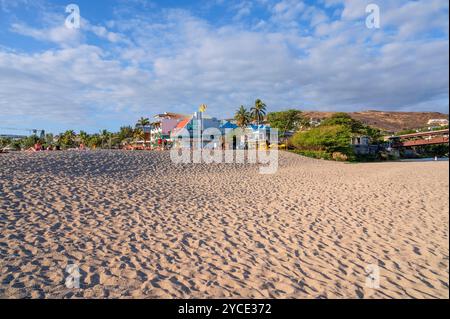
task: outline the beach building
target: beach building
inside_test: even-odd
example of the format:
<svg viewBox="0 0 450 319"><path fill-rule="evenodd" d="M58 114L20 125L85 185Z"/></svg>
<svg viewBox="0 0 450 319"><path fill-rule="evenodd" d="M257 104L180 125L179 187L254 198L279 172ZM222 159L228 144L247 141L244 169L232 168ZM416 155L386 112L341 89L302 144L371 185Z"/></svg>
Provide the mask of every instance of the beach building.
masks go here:
<svg viewBox="0 0 450 319"><path fill-rule="evenodd" d="M370 138L367 136L352 136L350 145L351 144L353 148L355 154L360 154L362 155L369 154L369 150Z"/></svg>
<svg viewBox="0 0 450 319"><path fill-rule="evenodd" d="M311 117L309 121L310 128L311 127L316 127L320 125L322 121L322 119L318 118L313 118Z"/></svg>
<svg viewBox="0 0 450 319"><path fill-rule="evenodd" d="M208 128L215 128L219 129L221 125L219 120L217 118L208 116L199 112L196 112L192 115L184 118L180 121L177 124L174 128L173 132L175 133L180 131L184 129L188 130L192 137L195 130L200 131L202 128L202 132Z"/></svg>
<svg viewBox="0 0 450 319"><path fill-rule="evenodd" d="M177 127L179 123L186 119L187 116L182 114L167 112L155 115L154 117L156 121L151 123L150 134L150 142L153 143L157 142L158 139L164 139L169 140L172 131Z"/></svg>
<svg viewBox="0 0 450 319"><path fill-rule="evenodd" d="M374 154L379 150L379 146L377 145L373 145L371 144L371 140L369 136L361 135L359 136L353 136L350 143L353 148L355 154L359 155L363 155Z"/></svg>
<svg viewBox="0 0 450 319"><path fill-rule="evenodd" d="M195 112L193 118L198 120L193 123L202 123L202 129L205 130L209 128L215 128L220 129L221 123L217 118L208 116L203 113L197 112Z"/></svg>
<svg viewBox="0 0 450 319"><path fill-rule="evenodd" d="M221 142L221 146L219 146L225 149L237 149L238 147L238 134L240 137L240 135L237 131L239 130L239 126L236 124L234 120L222 120L219 128L222 134L223 138Z"/></svg>
<svg viewBox="0 0 450 319"><path fill-rule="evenodd" d="M221 127L226 135L227 134L225 144L225 149L252 149L256 148L261 145L265 145L267 140L270 140L270 126L263 124L259 125L251 124L244 128L239 128L236 124L232 123L224 123ZM227 128L232 130L226 130Z"/></svg>
<svg viewBox="0 0 450 319"><path fill-rule="evenodd" d="M253 148L257 148L257 145L265 144L266 140L270 140L270 126L266 124L254 125L256 124L250 124L246 129L246 136L242 137L241 140L241 142L245 142L245 137L246 139L247 137L248 148L252 149ZM242 138L244 139L244 141L242 141Z"/></svg>
<svg viewBox="0 0 450 319"><path fill-rule="evenodd" d="M235 129L239 127L238 126L237 124L232 122L233 121L226 120L222 120L220 125L219 128L221 130L222 134L223 135L230 131Z"/></svg>
<svg viewBox="0 0 450 319"><path fill-rule="evenodd" d="M428 125L433 126L440 126L440 127L449 125L449 120L447 119L430 119L427 123Z"/></svg>
<svg viewBox="0 0 450 319"><path fill-rule="evenodd" d="M191 116L187 116L179 120L178 118L175 126L169 130L172 135L171 142L174 142L176 147L180 146L177 134L180 134L184 129L188 131L191 139L191 144L200 142L198 136L194 133L202 131L202 135L201 138L203 147L208 144L210 145L213 140L214 136L209 136L203 133L206 129L211 128L219 129L225 139L225 134L230 134L225 140L220 142L219 145L213 145L214 148L221 148L223 142L226 149L234 149L255 148L259 145L266 145L266 140L270 140L270 126L266 124L259 124L261 125L252 124L243 129L242 129L232 120L218 120L217 118L209 116L201 112L194 112Z"/></svg>
<svg viewBox="0 0 450 319"><path fill-rule="evenodd" d="M189 133L191 138L191 142L198 142L198 136L195 136L195 132L203 132L209 128L214 128L221 129L221 121L214 117L207 116L203 113L199 112L195 112L194 114L179 121L172 131L174 136L180 133L185 128ZM213 136L209 136L202 134L202 141L204 145L212 141ZM173 138L173 142L176 142L177 138Z"/></svg>

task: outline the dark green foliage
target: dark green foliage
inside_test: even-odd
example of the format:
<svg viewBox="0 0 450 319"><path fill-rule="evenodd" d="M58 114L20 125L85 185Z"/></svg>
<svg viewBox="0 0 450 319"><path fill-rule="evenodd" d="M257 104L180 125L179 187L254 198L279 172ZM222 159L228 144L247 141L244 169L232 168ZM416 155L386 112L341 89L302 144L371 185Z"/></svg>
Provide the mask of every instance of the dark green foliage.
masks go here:
<svg viewBox="0 0 450 319"><path fill-rule="evenodd" d="M36 135L31 135L31 136L24 138L20 140L20 145L21 149L29 149L30 147L34 147L34 146L37 142L41 142L39 143L43 144L43 140L42 142Z"/></svg>
<svg viewBox="0 0 450 319"><path fill-rule="evenodd" d="M292 143L297 149L304 150L326 152L331 156L333 152L339 152L353 158L353 151L349 143L352 133L349 127L342 125L320 125L320 126L304 132L297 132L292 139Z"/></svg>
<svg viewBox="0 0 450 319"><path fill-rule="evenodd" d="M371 138L373 143L380 141L382 135L379 129L374 128L364 124L361 122L352 118L348 113L338 112L329 118L322 121L321 126L338 125L342 125L350 129L351 133L354 135L365 135Z"/></svg>
<svg viewBox="0 0 450 319"><path fill-rule="evenodd" d="M253 121L254 120L258 125L263 121L265 114L266 116L266 105L262 100L258 99L257 99L253 107L251 107L250 112Z"/></svg>
<svg viewBox="0 0 450 319"><path fill-rule="evenodd" d="M250 124L251 120L251 115L243 105L242 104L235 114L234 118L236 121L238 126L243 127L245 127Z"/></svg>
<svg viewBox="0 0 450 319"><path fill-rule="evenodd" d="M290 150L293 152L297 154L298 154L309 157L319 159L332 160L332 155L325 151L304 150L293 149L295 150Z"/></svg>
<svg viewBox="0 0 450 319"><path fill-rule="evenodd" d="M119 132L117 134L118 139L121 141L127 140L128 139L132 139L134 135L134 131L132 127L130 126L123 126L125 127L121 127Z"/></svg>
<svg viewBox="0 0 450 319"><path fill-rule="evenodd" d="M372 143L377 143L381 142L382 136L380 131L352 118L346 113L336 113L329 118L324 120L319 126L306 131L296 133L293 137L291 141L294 146L305 155L309 156L335 160L345 158L350 161L357 159L350 143L352 136L366 135L370 138Z"/></svg>
<svg viewBox="0 0 450 319"><path fill-rule="evenodd" d="M303 116L301 111L293 109L290 109L286 111L272 112L267 114L267 120L272 128L278 128L280 135L284 135L285 132L290 131L296 131L303 125L307 122Z"/></svg>
<svg viewBox="0 0 450 319"><path fill-rule="evenodd" d="M8 146L11 145L12 141L10 138L0 138L0 148L3 148Z"/></svg>
<svg viewBox="0 0 450 319"><path fill-rule="evenodd" d="M75 139L76 137L76 133L72 130L67 130L67 131L63 133L59 136L58 141L59 146L63 149L73 148L77 146L76 143Z"/></svg>

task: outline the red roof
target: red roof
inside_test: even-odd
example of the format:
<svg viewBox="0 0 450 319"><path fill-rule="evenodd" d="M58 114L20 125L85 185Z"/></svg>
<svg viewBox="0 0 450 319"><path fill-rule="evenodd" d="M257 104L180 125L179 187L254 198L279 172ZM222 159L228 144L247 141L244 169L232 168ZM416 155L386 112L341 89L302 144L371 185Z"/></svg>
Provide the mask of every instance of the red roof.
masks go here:
<svg viewBox="0 0 450 319"><path fill-rule="evenodd" d="M190 117L184 119L179 122L178 122L177 126L173 129L173 133L174 132L178 131L182 129L188 124L191 119Z"/></svg>

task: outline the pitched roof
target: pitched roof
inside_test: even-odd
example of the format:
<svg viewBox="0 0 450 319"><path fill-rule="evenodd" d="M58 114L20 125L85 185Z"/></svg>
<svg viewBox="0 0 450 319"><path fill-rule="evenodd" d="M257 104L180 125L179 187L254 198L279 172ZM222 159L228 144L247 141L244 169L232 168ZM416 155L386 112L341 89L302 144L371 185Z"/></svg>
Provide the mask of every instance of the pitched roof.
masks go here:
<svg viewBox="0 0 450 319"><path fill-rule="evenodd" d="M165 113L155 115L154 118L163 119L165 118L170 119L182 119L186 117L186 115L176 113L168 112L163 112Z"/></svg>
<svg viewBox="0 0 450 319"><path fill-rule="evenodd" d="M179 122L178 123L174 129L173 128L173 132L176 132L186 127L186 126L190 121L193 118L191 117L187 117L185 118Z"/></svg>
<svg viewBox="0 0 450 319"><path fill-rule="evenodd" d="M257 130L270 128L270 126L268 125L262 124L258 125L252 124L247 127L251 128L253 131L257 131Z"/></svg>
<svg viewBox="0 0 450 319"><path fill-rule="evenodd" d="M235 124L228 121L224 123L219 127L221 128L228 129L226 128L234 129L238 127L239 126Z"/></svg>

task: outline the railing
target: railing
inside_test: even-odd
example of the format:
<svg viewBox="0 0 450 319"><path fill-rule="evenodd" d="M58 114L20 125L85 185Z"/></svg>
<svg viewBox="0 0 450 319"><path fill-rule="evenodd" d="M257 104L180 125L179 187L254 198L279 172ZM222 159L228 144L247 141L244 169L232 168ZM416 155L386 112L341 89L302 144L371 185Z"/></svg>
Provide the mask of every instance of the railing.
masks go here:
<svg viewBox="0 0 450 319"><path fill-rule="evenodd" d="M440 144L449 143L449 137L447 136L443 137L436 137L429 139L411 140L402 142L401 145L404 147L418 146L427 145L431 145Z"/></svg>

